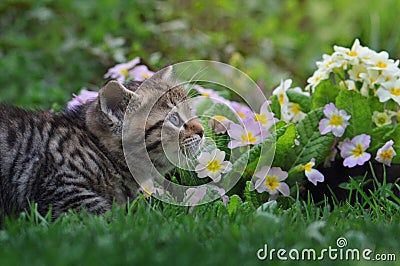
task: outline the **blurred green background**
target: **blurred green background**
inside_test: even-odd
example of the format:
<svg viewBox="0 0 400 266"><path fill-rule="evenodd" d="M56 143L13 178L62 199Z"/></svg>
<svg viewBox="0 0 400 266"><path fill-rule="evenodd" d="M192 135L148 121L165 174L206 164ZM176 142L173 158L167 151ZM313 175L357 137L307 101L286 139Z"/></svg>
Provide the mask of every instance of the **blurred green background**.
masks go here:
<svg viewBox="0 0 400 266"><path fill-rule="evenodd" d="M245 1L233 0L175 0L169 1L135 0L130 1L114 0L83 1L79 0L41 0L21 1L1 0L0 5L0 101L33 108L62 107L71 98L71 94L83 87L95 90L103 83L103 74L114 64L139 56L155 70L167 64L194 59L210 59L232 64L248 74L268 90L277 85L282 78L293 78L296 85L303 86L315 68L315 61L319 60L323 53L331 53L333 44L350 47L356 37L364 44L375 50L387 50L393 58L400 58L400 33L397 23L400 0L362 1L334 0L249 0Z"/></svg>

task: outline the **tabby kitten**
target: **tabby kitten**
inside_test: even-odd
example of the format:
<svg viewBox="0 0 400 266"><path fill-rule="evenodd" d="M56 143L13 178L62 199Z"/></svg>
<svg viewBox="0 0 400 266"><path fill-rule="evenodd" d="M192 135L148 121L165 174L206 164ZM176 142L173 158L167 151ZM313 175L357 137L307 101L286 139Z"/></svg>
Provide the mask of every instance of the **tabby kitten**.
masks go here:
<svg viewBox="0 0 400 266"><path fill-rule="evenodd" d="M128 82L125 86L115 81L110 81L100 90L98 98L94 101L83 105L74 110L67 110L59 115L46 112L31 111L0 105L0 218L18 213L26 209L31 201L37 203L39 213L44 215L51 209L54 218L70 209L78 211L84 207L88 213L102 214L111 208L113 202L123 204L137 196L139 187L128 168L122 144L123 118L129 104L130 119L136 120L128 131L128 139L135 141L136 130L140 130L139 125L144 129L146 151L139 151L128 156L138 156L133 158L135 167L140 169L143 152L147 152L157 168L163 173L170 171L174 165L169 163L163 151L161 135L162 127L166 128L166 136L171 135L179 136L178 144L172 147L176 152L185 153L198 147L203 137L203 128L195 119L191 119L190 109L186 101L187 95L185 90L171 81L171 66L157 73L140 87L141 82ZM147 108L152 108L147 117L142 115ZM154 102L153 106L145 106L150 102Z"/></svg>

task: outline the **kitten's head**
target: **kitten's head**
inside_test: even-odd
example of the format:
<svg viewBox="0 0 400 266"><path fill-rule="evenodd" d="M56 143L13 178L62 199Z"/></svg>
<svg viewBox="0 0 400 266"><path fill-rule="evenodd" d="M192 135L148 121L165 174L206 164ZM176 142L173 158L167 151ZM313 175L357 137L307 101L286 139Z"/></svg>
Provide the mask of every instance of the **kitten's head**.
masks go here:
<svg viewBox="0 0 400 266"><path fill-rule="evenodd" d="M172 67L168 67L156 73L151 79L143 83L131 82L123 85L116 81L110 81L100 90L98 100L87 112L87 119L89 128L100 140L106 148L113 152L122 152L122 135L134 145L141 142L145 144L146 150L134 150L135 153L128 156L143 156L143 152L147 152L151 160L164 172L172 169L169 160L175 161L177 157L194 155L199 149L203 139L204 130L201 124L192 115L186 90L171 79Z"/></svg>

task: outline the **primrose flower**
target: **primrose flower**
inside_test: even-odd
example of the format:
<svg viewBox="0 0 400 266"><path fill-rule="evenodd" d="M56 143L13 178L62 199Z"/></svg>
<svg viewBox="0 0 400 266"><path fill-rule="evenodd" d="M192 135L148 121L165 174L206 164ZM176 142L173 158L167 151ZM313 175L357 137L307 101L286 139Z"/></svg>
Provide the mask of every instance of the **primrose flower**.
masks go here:
<svg viewBox="0 0 400 266"><path fill-rule="evenodd" d="M122 83L123 82L129 77L129 70L133 68L135 66L140 63L140 59L141 58L137 57L126 63L124 63L118 64L108 70L108 71L104 76L104 78L109 79L114 79Z"/></svg>
<svg viewBox="0 0 400 266"><path fill-rule="evenodd" d="M252 120L248 120L244 127L234 123L231 124L229 130L228 129L228 134L232 139L228 144L228 148L233 149L240 146L246 146L251 144L254 145L258 144L262 141L261 136L261 129L260 125Z"/></svg>
<svg viewBox="0 0 400 266"><path fill-rule="evenodd" d="M397 80L390 81L382 84L382 86L378 88L376 94L379 98L380 102L385 102L389 100L389 99L393 99L395 101L399 104L400 104L400 79L395 79Z"/></svg>
<svg viewBox="0 0 400 266"><path fill-rule="evenodd" d="M317 184L317 182L322 182L324 181L324 177L322 173L316 169L312 168L315 166L315 160L313 157L310 162L302 166L301 165L301 169L305 171L305 174L308 180L316 186Z"/></svg>
<svg viewBox="0 0 400 266"><path fill-rule="evenodd" d="M347 140L339 144L341 148L340 156L344 159L343 165L351 168L357 165L362 165L370 159L371 155L365 151L369 147L371 138L370 136L365 134L360 134L362 135L355 136L351 141Z"/></svg>
<svg viewBox="0 0 400 266"><path fill-rule="evenodd" d="M236 112L238 117L242 120L252 119L254 115L254 114L251 109L247 106L245 106L237 102L232 101L231 103L230 101L230 105L235 112Z"/></svg>
<svg viewBox="0 0 400 266"><path fill-rule="evenodd" d="M202 200L203 200L205 196L207 191L207 187L205 186L202 186L198 187L191 187L186 190L185 195L183 201L185 203L192 206L197 204Z"/></svg>
<svg viewBox="0 0 400 266"><path fill-rule="evenodd" d="M288 176L288 173L284 171L279 167L274 167L270 168L265 166L259 170L261 171L256 172L255 175L256 179L255 184L255 189L260 193L267 191L271 195L278 195L278 192L285 196L289 196L290 192L289 186L285 183L281 181L285 180Z"/></svg>
<svg viewBox="0 0 400 266"><path fill-rule="evenodd" d="M164 190L160 188L155 187L154 182L150 179L148 179L140 184L140 191L144 194L146 198L150 197L151 195L155 193L155 194L160 195L160 196L164 194Z"/></svg>
<svg viewBox="0 0 400 266"><path fill-rule="evenodd" d="M214 149L211 153L207 152L202 152L198 158L199 163L195 169L199 178L204 178L208 176L215 182L219 182L221 179L221 174L229 172L232 168L232 163L228 161L224 161L225 157L225 152L218 149Z"/></svg>
<svg viewBox="0 0 400 266"><path fill-rule="evenodd" d="M301 107L299 104L291 102L288 102L286 106L282 106L281 109L281 119L286 122L291 122L295 123L300 121L305 118L306 114L303 112L302 111Z"/></svg>
<svg viewBox="0 0 400 266"><path fill-rule="evenodd" d="M273 95L277 95L280 105L282 106L288 103L289 101L288 96L287 98L286 92L290 87L292 83L292 79L288 79L284 81L282 80L279 86L273 91Z"/></svg>
<svg viewBox="0 0 400 266"><path fill-rule="evenodd" d="M254 116L254 121L260 123L260 124L264 130L269 130L273 124L279 120L275 118L274 119L274 115L269 109L270 101L266 101L261 107L260 109L260 113L259 114L255 113Z"/></svg>
<svg viewBox="0 0 400 266"><path fill-rule="evenodd" d="M392 122L391 117L392 119L392 115L387 112L380 112L374 111L373 114L372 119L376 126L380 127L382 126L391 124Z"/></svg>
<svg viewBox="0 0 400 266"><path fill-rule="evenodd" d="M210 121L209 119L208 126L212 129L214 129L216 134L222 134L226 133L231 123L233 123L232 121L228 119L224 116L217 115L212 117L211 117Z"/></svg>
<svg viewBox="0 0 400 266"><path fill-rule="evenodd" d="M379 149L378 148L377 154L375 160L384 164L390 167L393 157L397 155L394 149L393 148L393 144L394 144L393 140L390 140L384 144L384 146Z"/></svg>
<svg viewBox="0 0 400 266"><path fill-rule="evenodd" d="M95 100L98 96L98 92L90 91L84 89L80 91L79 95L73 94L73 98L69 103L68 101L67 108L68 110L72 110L81 105Z"/></svg>
<svg viewBox="0 0 400 266"><path fill-rule="evenodd" d="M328 78L329 76L330 71L329 71L322 69L318 69L318 70L314 72L312 76L307 79L307 82L308 84L305 89L308 91L311 90L313 93L315 88L321 81L322 81Z"/></svg>
<svg viewBox="0 0 400 266"><path fill-rule="evenodd" d="M154 73L154 72L149 70L147 66L143 65L140 65L133 68L133 69L129 71L129 76L134 78L135 81L142 81L151 77Z"/></svg>
<svg viewBox="0 0 400 266"><path fill-rule="evenodd" d="M344 134L345 130L349 123L348 120L352 117L343 110L338 110L334 104L332 103L328 103L330 104L325 105L324 111L323 111L326 117L319 122L319 130L322 135L324 135L330 132L336 137L340 137Z"/></svg>

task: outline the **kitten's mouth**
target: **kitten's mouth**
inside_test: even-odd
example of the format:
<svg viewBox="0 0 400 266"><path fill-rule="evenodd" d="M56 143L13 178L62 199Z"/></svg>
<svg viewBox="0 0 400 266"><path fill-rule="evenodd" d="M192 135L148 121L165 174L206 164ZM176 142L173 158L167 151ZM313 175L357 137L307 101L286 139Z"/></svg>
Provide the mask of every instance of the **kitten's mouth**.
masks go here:
<svg viewBox="0 0 400 266"><path fill-rule="evenodd" d="M199 136L197 134L193 136L188 138L187 138L181 142L180 147L181 152L187 157L191 158L195 158L199 153L202 146L204 142L204 139Z"/></svg>

